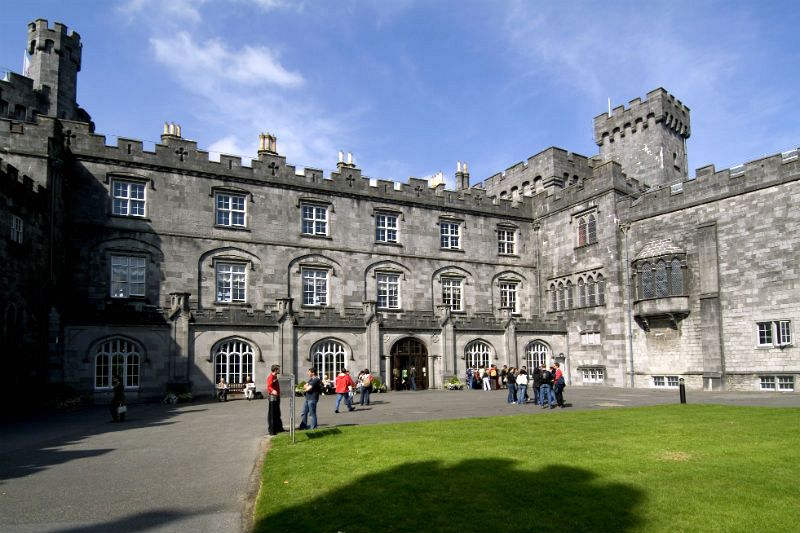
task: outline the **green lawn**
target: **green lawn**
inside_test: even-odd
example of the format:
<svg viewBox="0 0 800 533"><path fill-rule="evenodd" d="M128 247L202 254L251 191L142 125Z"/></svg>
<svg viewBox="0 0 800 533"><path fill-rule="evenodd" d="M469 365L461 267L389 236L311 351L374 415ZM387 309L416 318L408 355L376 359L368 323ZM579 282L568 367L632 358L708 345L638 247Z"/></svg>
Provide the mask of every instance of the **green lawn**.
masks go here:
<svg viewBox="0 0 800 533"><path fill-rule="evenodd" d="M297 443L292 445L287 434L274 439L264 463L261 488L255 510L255 532L301 531L305 532L480 531L720 531L800 531L800 409L752 408L692 405L668 406L583 412L555 412L553 416L531 415L340 428L298 433Z"/></svg>

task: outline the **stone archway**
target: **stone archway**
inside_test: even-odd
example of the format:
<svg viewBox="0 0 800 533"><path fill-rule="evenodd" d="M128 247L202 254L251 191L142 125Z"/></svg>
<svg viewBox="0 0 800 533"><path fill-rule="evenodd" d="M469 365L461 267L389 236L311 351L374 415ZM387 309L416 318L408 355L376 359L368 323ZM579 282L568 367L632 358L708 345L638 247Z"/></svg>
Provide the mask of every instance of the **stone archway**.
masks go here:
<svg viewBox="0 0 800 533"><path fill-rule="evenodd" d="M413 366L415 373L414 383L417 390L429 389L430 368L428 366L428 351L424 344L418 339L411 337L406 337L395 343L391 350L391 390L406 390L411 389L410 377L403 382L404 370L410 376Z"/></svg>

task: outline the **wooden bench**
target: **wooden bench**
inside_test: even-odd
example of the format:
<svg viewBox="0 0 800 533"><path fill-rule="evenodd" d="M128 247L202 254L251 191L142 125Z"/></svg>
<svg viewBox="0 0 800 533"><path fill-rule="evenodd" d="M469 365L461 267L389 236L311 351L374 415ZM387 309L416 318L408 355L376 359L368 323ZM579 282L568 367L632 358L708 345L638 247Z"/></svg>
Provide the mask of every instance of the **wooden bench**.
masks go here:
<svg viewBox="0 0 800 533"><path fill-rule="evenodd" d="M228 395L239 394L244 395L245 383L231 383L227 386L229 387L228 391ZM255 389L254 394L254 399L263 399L263 395L261 391Z"/></svg>

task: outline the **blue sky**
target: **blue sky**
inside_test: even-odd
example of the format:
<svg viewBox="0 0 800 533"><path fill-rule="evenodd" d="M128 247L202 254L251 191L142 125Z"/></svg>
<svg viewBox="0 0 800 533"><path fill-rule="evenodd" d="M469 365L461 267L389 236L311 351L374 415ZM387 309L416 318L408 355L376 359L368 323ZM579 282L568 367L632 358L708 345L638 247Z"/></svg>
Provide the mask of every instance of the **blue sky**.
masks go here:
<svg viewBox="0 0 800 533"><path fill-rule="evenodd" d="M84 46L77 100L93 116L98 133L157 141L166 120L181 124L184 137L196 140L202 149L255 157L259 132L276 133L279 151L297 167L335 168L339 149L353 154L366 176L404 181L442 171L451 178L458 160L469 162L473 184L548 147L556 146L588 156L598 152L592 137L592 118L606 110L608 97L616 107L661 85L691 108L692 136L688 142L690 170L711 163L723 168L800 146L800 120L796 117L800 92L799 2L636 1L578 2L364 0L360 1L220 0L158 0L94 1L5 0L0 21L0 67L21 72L27 23L37 18L59 21L80 33Z"/></svg>

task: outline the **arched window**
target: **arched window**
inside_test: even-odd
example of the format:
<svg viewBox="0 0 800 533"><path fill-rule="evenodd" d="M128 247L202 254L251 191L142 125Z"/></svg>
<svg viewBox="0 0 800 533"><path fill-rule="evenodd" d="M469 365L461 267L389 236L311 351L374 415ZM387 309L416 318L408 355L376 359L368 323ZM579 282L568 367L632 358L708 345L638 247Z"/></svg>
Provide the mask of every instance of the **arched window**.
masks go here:
<svg viewBox="0 0 800 533"><path fill-rule="evenodd" d="M465 347L465 357L467 368L488 368L491 354L490 347L486 342L480 341L473 341Z"/></svg>
<svg viewBox="0 0 800 533"><path fill-rule="evenodd" d="M597 303L599 305L605 305L605 283L604 279L602 275L598 274L596 281Z"/></svg>
<svg viewBox="0 0 800 533"><path fill-rule="evenodd" d="M667 274L666 269L666 264L664 260L659 260L656 265L655 276L655 296L659 298L669 296L669 291Z"/></svg>
<svg viewBox="0 0 800 533"><path fill-rule="evenodd" d="M596 223L596 218L594 214L590 214L588 218L587 231L587 243L589 244L597 242Z"/></svg>
<svg viewBox="0 0 800 533"><path fill-rule="evenodd" d="M569 309L573 308L573 285L571 281L567 281L566 286L566 308Z"/></svg>
<svg viewBox="0 0 800 533"><path fill-rule="evenodd" d="M95 389L111 388L111 380L113 376L119 376L126 388L134 388L139 386L140 376L141 348L134 342L120 337L108 340L97 346L95 353Z"/></svg>
<svg viewBox="0 0 800 533"><path fill-rule="evenodd" d="M344 345L338 341L330 340L327 340L316 343L311 350L313 365L322 377L326 375L331 379L334 379L339 370L345 367L346 353Z"/></svg>
<svg viewBox="0 0 800 533"><path fill-rule="evenodd" d="M587 305L592 306L596 305L596 301L595 284L593 279L590 275L587 279L586 292L587 290Z"/></svg>
<svg viewBox="0 0 800 533"><path fill-rule="evenodd" d="M578 246L583 246L587 244L587 226L585 218L581 217L578 222Z"/></svg>
<svg viewBox="0 0 800 533"><path fill-rule="evenodd" d="M525 359L528 369L539 367L547 362L548 352L547 346L543 342L535 341L528 344L525 350Z"/></svg>
<svg viewBox="0 0 800 533"><path fill-rule="evenodd" d="M586 287L583 279L579 277L578 284L579 306L582 307L586 306Z"/></svg>
<svg viewBox="0 0 800 533"><path fill-rule="evenodd" d="M215 362L215 374L214 378L216 384L223 377L227 383L244 383L249 375L251 378L253 374L253 348L249 343L239 340L232 340L219 345L215 352L214 358Z"/></svg>
<svg viewBox="0 0 800 533"><path fill-rule="evenodd" d="M562 282L558 282L558 310L564 310L565 308L565 293L564 286Z"/></svg>
<svg viewBox="0 0 800 533"><path fill-rule="evenodd" d="M671 295L683 295L684 291L683 286L683 274L681 266L681 261L677 258L672 260L671 265Z"/></svg>
<svg viewBox="0 0 800 533"><path fill-rule="evenodd" d="M557 292L555 284L551 284L550 287L550 304L551 311L557 311Z"/></svg>
<svg viewBox="0 0 800 533"><path fill-rule="evenodd" d="M655 291L652 267L649 262L642 266L641 280L642 296L643 299L651 298L655 297Z"/></svg>

